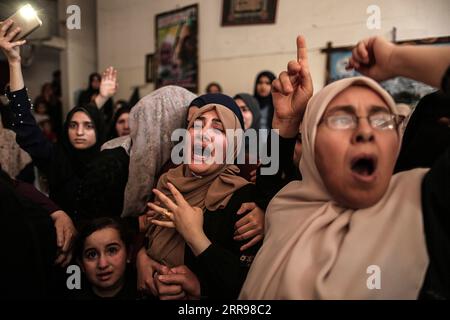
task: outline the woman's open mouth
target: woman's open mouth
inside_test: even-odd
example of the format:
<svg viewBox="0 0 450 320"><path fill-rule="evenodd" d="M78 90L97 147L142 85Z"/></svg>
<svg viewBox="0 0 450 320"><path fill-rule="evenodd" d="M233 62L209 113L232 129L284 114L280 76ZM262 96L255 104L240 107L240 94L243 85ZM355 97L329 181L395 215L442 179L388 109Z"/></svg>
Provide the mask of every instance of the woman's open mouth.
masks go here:
<svg viewBox="0 0 450 320"><path fill-rule="evenodd" d="M207 145L200 145L194 144L192 151L192 158L194 161L194 163L203 163L207 161L213 156L214 156L213 148L211 146Z"/></svg>
<svg viewBox="0 0 450 320"><path fill-rule="evenodd" d="M351 162L351 170L353 175L357 180L365 183L369 183L374 181L376 177L375 173L377 166L377 157L373 155L361 155L354 158Z"/></svg>

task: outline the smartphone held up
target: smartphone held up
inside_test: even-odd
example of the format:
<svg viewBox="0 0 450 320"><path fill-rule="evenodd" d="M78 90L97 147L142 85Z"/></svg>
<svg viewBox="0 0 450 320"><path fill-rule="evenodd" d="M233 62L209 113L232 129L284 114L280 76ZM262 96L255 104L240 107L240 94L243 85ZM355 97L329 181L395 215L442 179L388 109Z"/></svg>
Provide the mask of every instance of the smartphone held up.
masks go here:
<svg viewBox="0 0 450 320"><path fill-rule="evenodd" d="M21 31L11 40L16 41L22 40L25 38L42 25L42 22L38 16L37 12L33 8L30 4L26 4L20 8L20 9L7 19L4 21L12 20L13 22L11 28L15 28L20 27Z"/></svg>

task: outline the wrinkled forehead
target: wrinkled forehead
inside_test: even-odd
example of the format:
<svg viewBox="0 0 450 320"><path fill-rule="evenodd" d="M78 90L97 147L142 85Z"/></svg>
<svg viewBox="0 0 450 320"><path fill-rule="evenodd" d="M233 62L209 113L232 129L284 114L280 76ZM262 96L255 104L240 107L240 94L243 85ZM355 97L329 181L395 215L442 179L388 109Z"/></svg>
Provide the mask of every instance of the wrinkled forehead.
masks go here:
<svg viewBox="0 0 450 320"><path fill-rule="evenodd" d="M386 91L375 81L366 77L355 77L353 78L348 78L336 81L326 86L311 98L306 109L303 121L301 128L302 140L305 150L305 154L309 152L314 155L315 138L319 124L328 108L332 106L331 102L335 102L345 98L346 102L352 102L363 99L367 93L370 98L381 103L390 111L395 114L397 113L394 101L387 91Z"/></svg>
<svg viewBox="0 0 450 320"><path fill-rule="evenodd" d="M393 113L396 113L397 110L391 110L389 105L381 95L380 93L369 87L365 85L356 84L348 87L337 94L328 104L324 111L324 114L328 113L336 109L339 109L343 107L348 107L351 109L363 111L364 108L367 111L375 107L379 108L384 109Z"/></svg>
<svg viewBox="0 0 450 320"><path fill-rule="evenodd" d="M214 116L218 118L222 123L225 129L235 129L240 128L239 121L233 112L228 108L222 105L211 103L213 104L208 104L198 109L194 114L188 125L188 129L192 128L196 119L208 113L212 114L214 111Z"/></svg>

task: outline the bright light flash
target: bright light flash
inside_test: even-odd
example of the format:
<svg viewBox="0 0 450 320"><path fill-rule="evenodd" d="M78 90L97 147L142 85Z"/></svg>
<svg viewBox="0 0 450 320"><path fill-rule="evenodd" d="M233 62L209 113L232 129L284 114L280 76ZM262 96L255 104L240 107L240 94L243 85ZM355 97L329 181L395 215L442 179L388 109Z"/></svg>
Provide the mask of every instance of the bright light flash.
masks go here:
<svg viewBox="0 0 450 320"><path fill-rule="evenodd" d="M27 4L25 5L19 9L19 11L22 17L28 20L35 18L37 15L36 11L33 8L30 4Z"/></svg>

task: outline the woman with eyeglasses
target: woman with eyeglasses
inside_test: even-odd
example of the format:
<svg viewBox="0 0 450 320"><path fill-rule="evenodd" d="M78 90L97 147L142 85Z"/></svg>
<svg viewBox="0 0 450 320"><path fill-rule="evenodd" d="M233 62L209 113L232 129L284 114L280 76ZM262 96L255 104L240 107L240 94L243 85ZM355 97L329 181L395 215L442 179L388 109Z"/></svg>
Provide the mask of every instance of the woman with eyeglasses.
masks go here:
<svg viewBox="0 0 450 320"><path fill-rule="evenodd" d="M303 99L305 86L308 82L306 48L303 37L297 39L298 59L289 63L287 72L282 72L274 84L275 128L279 128L281 137L295 136L297 126L288 124L301 120L304 113L302 129L303 151L299 166L304 180L291 182L270 203L266 213L266 238L252 266L240 295L241 299L448 299L450 295L450 200L450 148L433 165L431 169L416 169L392 175L401 144L401 133L393 99L378 83L367 77L348 78L334 82L317 93L306 105ZM445 90L450 72L450 50L446 48L427 48L397 47L380 38L363 40L354 51L350 64L362 73L381 80L397 75L407 76L436 85L448 69L442 86ZM419 70L428 67L426 74Z"/></svg>

